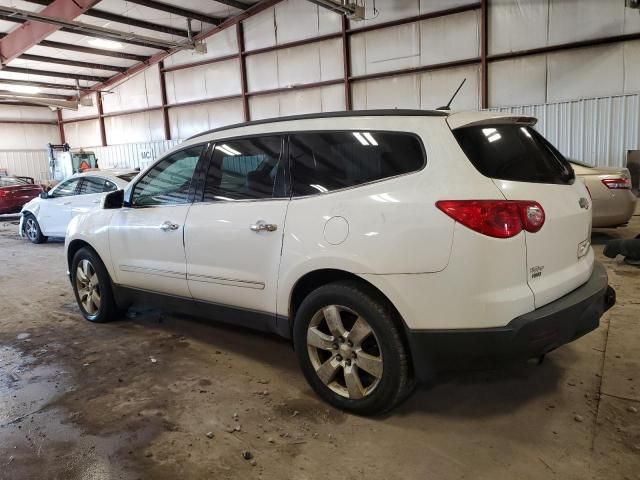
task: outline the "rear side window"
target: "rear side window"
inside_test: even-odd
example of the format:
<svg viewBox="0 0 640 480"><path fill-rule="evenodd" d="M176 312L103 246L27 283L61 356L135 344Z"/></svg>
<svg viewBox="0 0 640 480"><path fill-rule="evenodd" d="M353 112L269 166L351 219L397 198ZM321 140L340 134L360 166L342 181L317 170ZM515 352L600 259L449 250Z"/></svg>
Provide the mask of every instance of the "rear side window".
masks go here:
<svg viewBox="0 0 640 480"><path fill-rule="evenodd" d="M282 198L287 196L286 175L285 163L282 159L282 146L283 140L281 136L275 135L220 141L215 145L205 187L204 201L220 201Z"/></svg>
<svg viewBox="0 0 640 480"><path fill-rule="evenodd" d="M95 194L114 191L117 190L116 185L112 182L108 180L97 177L83 177L82 181L79 188L78 193L80 195L91 194Z"/></svg>
<svg viewBox="0 0 640 480"><path fill-rule="evenodd" d="M422 145L418 138L412 134L389 132L350 132L323 132L295 134L290 136L290 152L293 196L302 196L328 192L417 171L424 167L426 160Z"/></svg>
<svg viewBox="0 0 640 480"><path fill-rule="evenodd" d="M532 183L569 184L574 181L574 173L568 161L543 137L531 127L514 124L489 126L485 125L460 128L453 131L454 135L467 157L479 172L488 178Z"/></svg>

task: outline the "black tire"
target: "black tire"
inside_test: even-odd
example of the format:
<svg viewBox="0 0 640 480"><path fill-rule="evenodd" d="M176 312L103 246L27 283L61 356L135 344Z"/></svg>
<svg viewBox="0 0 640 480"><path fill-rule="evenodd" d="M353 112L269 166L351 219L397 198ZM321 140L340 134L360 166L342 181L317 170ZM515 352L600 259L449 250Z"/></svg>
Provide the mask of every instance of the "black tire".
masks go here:
<svg viewBox="0 0 640 480"><path fill-rule="evenodd" d="M381 296L372 289L356 281L341 281L322 286L312 292L304 299L295 316L293 333L295 350L304 375L313 390L324 400L335 407L360 415L377 415L389 410L406 398L413 388L414 384L411 374L408 352L394 319L395 312ZM311 322L326 315L320 313L326 306L339 306L347 308L339 316L344 319L345 315L355 318L360 317L366 320L374 335L369 335L369 339L373 337L382 358L382 372L377 384L362 398L350 398L350 392L345 392L348 387L339 384L343 379L346 386L346 365L351 365L351 361L338 369L330 388L319 377L313 362L319 363L316 354L312 353L313 347L308 348L307 337ZM340 348L336 351L314 350L326 356L323 365L330 359L342 358ZM353 359L353 364L358 365L360 358L354 350L348 353ZM376 379L358 366L355 372ZM342 321L346 330L349 317ZM342 389L343 394L336 393L335 388ZM345 335L345 339L349 338L350 333ZM366 382L360 382L361 387Z"/></svg>
<svg viewBox="0 0 640 480"><path fill-rule="evenodd" d="M76 252L71 263L71 277L72 287L79 307L82 314L85 319L94 323L105 323L119 318L121 314L115 302L111 280L106 268L100 258L94 250L88 247L84 247ZM81 300L81 294L79 290L84 282L79 276L78 268L81 263L85 266L87 261L91 268L89 271L91 275L86 276L90 281L94 273L97 278L97 285L92 288L98 292L99 306L92 302L89 307L85 306L87 297L83 295Z"/></svg>
<svg viewBox="0 0 640 480"><path fill-rule="evenodd" d="M43 235L38 222L34 215L29 213L25 214L23 224L23 233L31 242L35 244L39 244L47 242L48 237Z"/></svg>

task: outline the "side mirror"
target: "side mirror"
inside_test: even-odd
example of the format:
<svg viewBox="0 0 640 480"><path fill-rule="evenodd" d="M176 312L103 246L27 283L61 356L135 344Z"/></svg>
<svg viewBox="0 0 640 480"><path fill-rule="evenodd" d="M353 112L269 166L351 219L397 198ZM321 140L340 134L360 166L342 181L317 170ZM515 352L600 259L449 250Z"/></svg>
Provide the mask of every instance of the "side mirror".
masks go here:
<svg viewBox="0 0 640 480"><path fill-rule="evenodd" d="M119 209L123 207L124 203L124 190L117 190L106 195L103 200L102 207L104 209Z"/></svg>
<svg viewBox="0 0 640 480"><path fill-rule="evenodd" d="M39 195L40 198L43 199L48 199L49 197L48 193L46 192L41 192Z"/></svg>

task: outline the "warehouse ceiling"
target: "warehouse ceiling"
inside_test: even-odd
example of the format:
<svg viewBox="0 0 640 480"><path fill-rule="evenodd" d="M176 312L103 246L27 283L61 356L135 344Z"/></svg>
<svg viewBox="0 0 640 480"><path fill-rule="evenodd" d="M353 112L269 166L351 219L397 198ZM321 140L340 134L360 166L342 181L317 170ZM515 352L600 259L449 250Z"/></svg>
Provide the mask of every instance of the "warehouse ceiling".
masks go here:
<svg viewBox="0 0 640 480"><path fill-rule="evenodd" d="M0 103L23 103L56 105L56 101L76 96L79 90L101 89L102 84L110 84L114 77L122 77L155 55L180 48L198 50L197 34L213 29L231 17L244 13L259 0L75 0L0 0L0 52L2 63L0 70Z"/></svg>

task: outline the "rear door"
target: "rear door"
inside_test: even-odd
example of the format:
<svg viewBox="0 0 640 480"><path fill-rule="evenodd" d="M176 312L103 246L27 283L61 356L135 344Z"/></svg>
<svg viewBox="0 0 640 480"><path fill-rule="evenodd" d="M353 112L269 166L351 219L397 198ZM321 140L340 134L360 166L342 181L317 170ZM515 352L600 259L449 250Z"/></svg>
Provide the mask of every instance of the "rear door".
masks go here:
<svg viewBox="0 0 640 480"><path fill-rule="evenodd" d="M185 229L185 245L188 285L193 298L200 301L230 306L241 306L246 310L261 312L268 316L250 316L251 322L267 320L265 325L251 324L255 328L269 328L269 320L275 320L278 277L286 212L289 202L287 161L283 144L283 137L279 135L265 135L218 142L213 151L201 202L194 204L189 211Z"/></svg>
<svg viewBox="0 0 640 480"><path fill-rule="evenodd" d="M536 309L570 292L588 280L593 266L593 253L590 247L591 215L591 203L588 192L582 181L577 180L569 164L558 151L527 123L502 119L500 123L467 126L455 129L454 134L472 164L484 175L492 179L507 200L533 200L542 205L545 213L545 222L541 230L535 233L523 232L526 238L528 284L534 293Z"/></svg>

